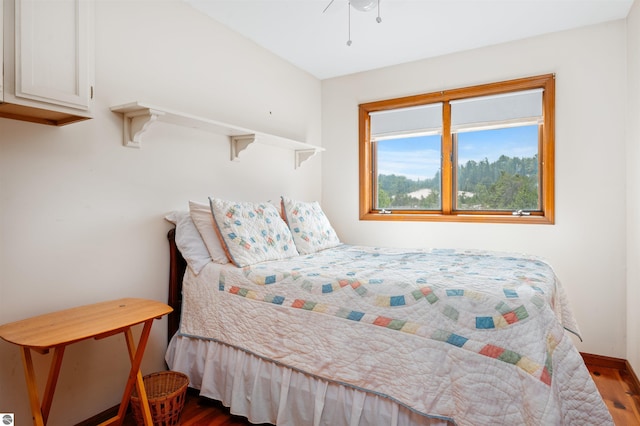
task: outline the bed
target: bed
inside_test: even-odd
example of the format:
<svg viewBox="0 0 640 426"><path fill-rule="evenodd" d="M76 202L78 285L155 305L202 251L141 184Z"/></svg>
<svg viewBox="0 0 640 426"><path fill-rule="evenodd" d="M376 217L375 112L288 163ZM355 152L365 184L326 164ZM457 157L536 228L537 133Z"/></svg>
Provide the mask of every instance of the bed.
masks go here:
<svg viewBox="0 0 640 426"><path fill-rule="evenodd" d="M189 212L175 212L168 218L177 226L169 232L171 266L169 300L175 314L169 318L169 346L165 356L169 368L189 375L191 385L206 397L221 401L233 413L247 417L251 422L284 425L548 425L614 424L570 336L580 334L561 286L551 266L543 259L528 255L471 250L405 249L357 246L341 243L318 204L283 198L279 205L211 199L209 205L190 202Z"/></svg>

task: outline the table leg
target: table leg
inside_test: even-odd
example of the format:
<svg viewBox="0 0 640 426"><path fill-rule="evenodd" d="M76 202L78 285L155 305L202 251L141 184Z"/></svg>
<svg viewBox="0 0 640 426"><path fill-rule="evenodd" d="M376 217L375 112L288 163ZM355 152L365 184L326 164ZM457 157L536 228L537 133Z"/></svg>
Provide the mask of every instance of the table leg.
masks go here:
<svg viewBox="0 0 640 426"><path fill-rule="evenodd" d="M42 413L44 424L47 423L49 415L53 397L57 383L65 348L65 346L60 346L55 348L52 363L50 368L42 403Z"/></svg>
<svg viewBox="0 0 640 426"><path fill-rule="evenodd" d="M21 347L22 357L28 391L34 426L44 426L44 422L40 405L37 386L30 349L27 347Z"/></svg>
<svg viewBox="0 0 640 426"><path fill-rule="evenodd" d="M152 425L152 417L144 384L143 378L139 369L136 378L136 387L141 405L142 413L144 420L148 419L150 426ZM126 333L126 339L131 362L134 363L134 355L136 351L135 343L131 332L130 331Z"/></svg>
<svg viewBox="0 0 640 426"><path fill-rule="evenodd" d="M52 401L56 386L64 353L65 346L61 346L55 348L52 362L50 366L49 373L41 407L39 400L37 386L30 349L27 347L22 347L22 354L23 362L27 384L34 425L44 425L47 423Z"/></svg>
<svg viewBox="0 0 640 426"><path fill-rule="evenodd" d="M131 367L128 379L118 413L118 424L122 424L126 411L134 384L136 385L142 402L143 415L143 419L146 426L152 426L152 419L148 405L146 393L140 372L140 367L152 325L154 319L150 319L145 322L139 341L137 351L133 344L133 337L130 328L126 329L125 333L131 361Z"/></svg>

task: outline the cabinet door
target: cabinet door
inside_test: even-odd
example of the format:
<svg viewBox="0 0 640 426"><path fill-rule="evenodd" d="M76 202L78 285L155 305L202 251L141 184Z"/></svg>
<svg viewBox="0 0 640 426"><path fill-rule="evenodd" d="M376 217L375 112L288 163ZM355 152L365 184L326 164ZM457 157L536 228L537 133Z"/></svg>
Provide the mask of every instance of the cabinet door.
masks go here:
<svg viewBox="0 0 640 426"><path fill-rule="evenodd" d="M15 0L15 93L17 97L89 111L91 98L91 49L92 14L90 1L85 0Z"/></svg>

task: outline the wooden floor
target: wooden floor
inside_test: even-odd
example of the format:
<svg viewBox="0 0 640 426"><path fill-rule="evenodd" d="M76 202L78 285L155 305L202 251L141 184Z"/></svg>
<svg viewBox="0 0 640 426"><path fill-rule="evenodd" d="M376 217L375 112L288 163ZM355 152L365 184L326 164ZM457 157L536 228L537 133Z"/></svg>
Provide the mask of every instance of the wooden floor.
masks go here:
<svg viewBox="0 0 640 426"><path fill-rule="evenodd" d="M627 372L626 368L618 362L599 357L593 358L584 358L592 377L613 417L616 426L627 426L640 425L640 395L638 389L634 389L637 379ZM188 394L181 418L181 426L241 426L252 425L244 418L231 415L228 410L218 402L199 397L191 389ZM136 426L134 419L129 416L123 425L127 426Z"/></svg>
<svg viewBox="0 0 640 426"><path fill-rule="evenodd" d="M625 426L640 425L640 390L637 386L637 378L633 377L625 368L620 368L616 365L607 365L607 363L594 363L587 360L586 364L597 387L602 396L605 403L611 413L616 426Z"/></svg>

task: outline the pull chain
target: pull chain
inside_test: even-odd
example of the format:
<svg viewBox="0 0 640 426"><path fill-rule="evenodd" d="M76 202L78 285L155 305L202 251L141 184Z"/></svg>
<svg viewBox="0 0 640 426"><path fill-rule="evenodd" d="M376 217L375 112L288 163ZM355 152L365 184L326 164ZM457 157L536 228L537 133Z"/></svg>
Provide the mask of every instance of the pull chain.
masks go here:
<svg viewBox="0 0 640 426"><path fill-rule="evenodd" d="M351 4L349 1L348 8L348 37L347 46L351 46L352 42L351 37Z"/></svg>

